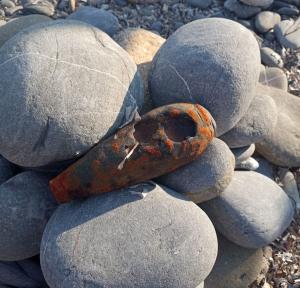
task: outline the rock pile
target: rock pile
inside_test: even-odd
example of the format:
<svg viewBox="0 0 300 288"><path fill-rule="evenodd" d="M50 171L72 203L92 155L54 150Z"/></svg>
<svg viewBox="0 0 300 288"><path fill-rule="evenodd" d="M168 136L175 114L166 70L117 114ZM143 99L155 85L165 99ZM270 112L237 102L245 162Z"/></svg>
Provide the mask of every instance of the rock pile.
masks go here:
<svg viewBox="0 0 300 288"><path fill-rule="evenodd" d="M300 99L287 92L287 80L278 67L282 66L274 53L262 61L273 68L261 66L261 49L252 32L238 23L227 19L215 18L197 20L181 27L166 40L152 32L137 28L120 31L117 19L95 8L79 8L65 20L50 20L47 16L28 15L0 26L0 211L0 287L132 287L202 287L245 288L268 268L263 248L282 234L292 221L299 199L293 176L289 169L300 167ZM144 113L155 107L180 102L199 104L209 110L216 122L216 136L199 158L187 165L151 181L90 198L59 205L54 200L48 184L50 179L96 144L136 117L137 112ZM281 25L280 16L261 11L276 4L271 1L227 0L224 6L242 19L257 15L255 24L263 34ZM48 4L27 2L27 11L42 11ZM191 6L211 5L211 1L190 1ZM277 166L281 166L279 183L276 179ZM277 12L288 13L280 7Z"/></svg>

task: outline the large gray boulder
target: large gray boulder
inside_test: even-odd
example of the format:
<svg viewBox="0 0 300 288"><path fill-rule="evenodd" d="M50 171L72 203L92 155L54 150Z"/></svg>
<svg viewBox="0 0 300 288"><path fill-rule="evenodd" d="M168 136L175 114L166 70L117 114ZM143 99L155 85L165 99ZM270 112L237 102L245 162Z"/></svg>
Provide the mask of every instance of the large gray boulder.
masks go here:
<svg viewBox="0 0 300 288"><path fill-rule="evenodd" d="M46 16L42 15L26 15L28 16L23 16L12 20L8 22L3 26L1 26L0 31L0 47L8 40L14 36L16 34L22 30L29 27L35 24L51 21L52 19Z"/></svg>
<svg viewBox="0 0 300 288"><path fill-rule="evenodd" d="M7 261L15 261L28 258L38 254L42 235L48 219L55 209L56 205L48 184L50 177L33 172L25 172L17 175L0 186L0 248L0 260Z"/></svg>
<svg viewBox="0 0 300 288"><path fill-rule="evenodd" d="M26 274L18 264L17 262L12 262L0 261L0 287L2 287L2 285L7 285L7 287L30 288L36 288L40 287L39 282L37 282L33 279L32 279L27 275Z"/></svg>
<svg viewBox="0 0 300 288"><path fill-rule="evenodd" d="M166 190L151 183L145 183L136 186L106 194L83 201L75 201L60 206L55 213L48 224L44 234L41 249L41 265L46 280L50 287L70 288L75 287L125 287L173 287L196 287L205 279L211 270L215 261L217 252L217 240L215 231L209 219L201 209L181 195L170 190Z"/></svg>
<svg viewBox="0 0 300 288"><path fill-rule="evenodd" d="M96 28L78 21L62 20L44 24L38 24L21 32L3 45L0 50L0 153L10 161L19 165L28 167L41 166L77 157L86 152L103 137L115 131L119 126L130 118L136 109L142 105L143 93L142 81L135 64L126 52L104 33Z"/></svg>
<svg viewBox="0 0 300 288"><path fill-rule="evenodd" d="M13 177L16 172L16 168L4 158L1 155L0 157L0 185L12 177Z"/></svg>
<svg viewBox="0 0 300 288"><path fill-rule="evenodd" d="M293 219L294 209L292 203L280 186L270 179L258 173L251 171L236 171L232 181L219 197L201 204L201 206L208 215L218 231L231 241L243 247L250 248L259 248L267 245L280 236L289 225Z"/></svg>
<svg viewBox="0 0 300 288"><path fill-rule="evenodd" d="M249 249L241 247L227 240L224 236L218 235L219 253L213 270L205 281L205 288L242 288L249 287L261 274L265 275L268 270L268 262L264 255L263 249Z"/></svg>
<svg viewBox="0 0 300 288"><path fill-rule="evenodd" d="M119 23L117 17L115 16L111 13L107 11L99 9L92 7L85 6L81 6L77 11L71 14L66 18L68 19L81 21L96 27L111 36L112 36L118 32L119 28Z"/></svg>
<svg viewBox="0 0 300 288"><path fill-rule="evenodd" d="M234 174L235 162L234 156L227 145L219 139L215 138L208 146L203 154L198 159L187 165L178 169L171 173L159 177L157 181L166 186L186 195L190 199L196 203L200 203L216 197L228 186Z"/></svg>
<svg viewBox="0 0 300 288"><path fill-rule="evenodd" d="M247 112L244 116L231 130L224 134L220 137L223 141L227 143L229 147L234 148L242 147L258 142L262 140L266 137L271 134L275 127L277 122L278 112L276 104L274 100L268 95L263 93L257 92L257 93L250 106Z"/></svg>
<svg viewBox="0 0 300 288"><path fill-rule="evenodd" d="M272 132L264 137L265 138L256 145L257 151L273 164L286 167L300 167L300 112L300 98L281 90L271 87L260 85L258 88L261 92L271 96L278 108L278 120L276 125Z"/></svg>
<svg viewBox="0 0 300 288"><path fill-rule="evenodd" d="M227 19L215 18L211 18L194 21L181 27L172 35L168 39L155 56L152 66L152 72L150 76L150 90L155 106L179 102L186 102L199 103L209 110L217 123L217 135L223 134L232 128L242 117L246 112L255 94L256 85L258 81L260 69L260 54L257 42L251 32L240 24Z"/></svg>

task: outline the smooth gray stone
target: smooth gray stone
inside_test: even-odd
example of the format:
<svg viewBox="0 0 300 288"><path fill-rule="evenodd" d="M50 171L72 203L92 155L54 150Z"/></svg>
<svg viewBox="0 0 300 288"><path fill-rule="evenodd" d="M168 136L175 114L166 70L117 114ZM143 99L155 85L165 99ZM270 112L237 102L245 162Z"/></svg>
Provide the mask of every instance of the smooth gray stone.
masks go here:
<svg viewBox="0 0 300 288"><path fill-rule="evenodd" d="M107 11L95 8L94 7L82 6L75 12L69 15L67 18L68 19L81 21L96 27L111 36L115 35L119 30L119 23L117 17L115 16L111 13Z"/></svg>
<svg viewBox="0 0 300 288"><path fill-rule="evenodd" d="M212 0L188 0L187 3L194 7L200 8L201 9L205 9L209 7L212 3Z"/></svg>
<svg viewBox="0 0 300 288"><path fill-rule="evenodd" d="M224 7L228 10L236 14L236 16L242 19L247 19L252 17L259 13L261 11L261 7L249 6L242 3L238 0L226 0L224 3Z"/></svg>
<svg viewBox="0 0 300 288"><path fill-rule="evenodd" d="M258 88L263 93L270 96L275 102L278 108L278 120L276 125L272 132L256 145L257 151L273 164L285 167L300 167L300 113L299 115L300 107L300 98L281 90L272 87L268 87L263 85L259 85Z"/></svg>
<svg viewBox="0 0 300 288"><path fill-rule="evenodd" d="M247 5L252 6L266 8L264 7L269 7L273 2L273 0L238 0L241 2Z"/></svg>
<svg viewBox="0 0 300 288"><path fill-rule="evenodd" d="M235 148L231 149L231 151L235 157L235 161L236 165L241 163L242 162L246 160L252 156L255 150L255 144L250 144L250 145L238 148Z"/></svg>
<svg viewBox="0 0 300 288"><path fill-rule="evenodd" d="M4 261L15 261L25 259L38 254L41 240L44 229L49 218L56 208L56 204L53 197L48 184L50 177L33 172L23 172L10 179L0 186L0 225L1 229L0 246L0 259Z"/></svg>
<svg viewBox="0 0 300 288"><path fill-rule="evenodd" d="M290 200L280 186L270 179L258 173L251 171L235 171L233 179L229 185L219 197L201 204L201 206L211 219L216 229L228 239L238 245L248 248L260 248L269 244L282 234L292 221L294 214L294 209Z"/></svg>
<svg viewBox="0 0 300 288"><path fill-rule="evenodd" d="M19 288L39 288L39 283L35 281L26 275L18 265L16 262L8 262L0 261L0 288L2 284Z"/></svg>
<svg viewBox="0 0 300 288"><path fill-rule="evenodd" d="M299 17L297 21L292 20L292 19L281 21L279 24L275 25L274 31L277 39L280 44L286 48L294 49L298 49L300 46L300 20Z"/></svg>
<svg viewBox="0 0 300 288"><path fill-rule="evenodd" d="M22 16L12 20L6 23L5 25L0 27L0 47L8 40L14 36L16 34L22 30L28 27L38 23L49 21L51 21L51 18L41 15L29 15L27 16Z"/></svg>
<svg viewBox="0 0 300 288"><path fill-rule="evenodd" d="M280 69L275 67L268 67L265 69L266 70L261 72L259 82L264 85L276 88L283 90L287 92L288 88L288 82L287 77L283 70Z"/></svg>
<svg viewBox="0 0 300 288"><path fill-rule="evenodd" d="M277 120L278 114L278 110L275 101L269 96L265 93L256 92L257 94L244 117L237 123L235 127L220 137L230 148L237 148L246 146L260 141L264 139L267 135L271 134L275 127Z"/></svg>
<svg viewBox="0 0 300 288"><path fill-rule="evenodd" d="M29 259L27 259L19 261L17 263L23 270L26 274L29 277L35 281L40 284L45 284L45 280L40 266L38 262L31 258Z"/></svg>
<svg viewBox="0 0 300 288"><path fill-rule="evenodd" d="M255 19L255 26L257 30L261 33L265 33L274 28L276 24L280 23L281 19L280 15L277 13L276 13L269 11L263 11L258 14Z"/></svg>
<svg viewBox="0 0 300 288"><path fill-rule="evenodd" d="M48 16L53 16L55 11L55 9L54 5L50 1L44 0L39 0L37 1L32 2L34 3L29 3L23 6L23 12L26 14L40 14Z"/></svg>
<svg viewBox="0 0 300 288"><path fill-rule="evenodd" d="M253 158L251 157L247 159L236 165L236 170L240 170L253 171L257 170L259 166L259 163Z"/></svg>
<svg viewBox="0 0 300 288"><path fill-rule="evenodd" d="M272 67L283 68L284 64L282 59L281 56L272 49L268 47L264 47L260 49L262 63L267 66Z"/></svg>
<svg viewBox="0 0 300 288"><path fill-rule="evenodd" d="M152 182L138 185L82 201L75 201L60 206L47 225L41 247L41 265L46 280L50 287L128 287L161 287L168 288L195 287L205 279L213 267L217 252L217 240L214 228L206 214L196 205L181 195L170 190L163 189Z"/></svg>
<svg viewBox="0 0 300 288"><path fill-rule="evenodd" d="M176 191L186 195L190 199L196 203L200 203L216 197L228 186L234 174L235 162L234 157L229 148L221 139L214 138L205 151L198 159L187 165L178 169L171 173L162 176L156 181Z"/></svg>
<svg viewBox="0 0 300 288"><path fill-rule="evenodd" d="M4 158L1 155L0 158L0 185L15 175L16 171L15 167Z"/></svg>
<svg viewBox="0 0 300 288"><path fill-rule="evenodd" d="M92 26L79 21L65 20L58 20L33 26L22 31L3 45L0 49L0 75L5 75L0 78L0 153L11 162L21 166L30 167L38 167L76 158L85 153L102 138L111 134L121 125L130 120L138 108L142 107L143 101L143 89L142 80L135 64L128 54L105 33Z"/></svg>
<svg viewBox="0 0 300 288"><path fill-rule="evenodd" d="M294 16L300 15L299 14L299 9L296 7L283 7L279 9L278 8L277 13L278 13L282 15L291 16L289 17Z"/></svg>
<svg viewBox="0 0 300 288"><path fill-rule="evenodd" d="M1 0L0 3L2 7L10 8L14 8L16 6L14 2L9 0Z"/></svg>
<svg viewBox="0 0 300 288"><path fill-rule="evenodd" d="M266 273L268 270L268 260L264 256L263 249L249 249L241 247L229 241L224 237L222 235L218 234L219 251L216 263L211 273L205 281L205 288L242 288L249 287L262 273Z"/></svg>
<svg viewBox="0 0 300 288"><path fill-rule="evenodd" d="M149 77L150 85L150 92L155 105L159 106L172 103L185 102L199 103L209 110L217 124L217 135L221 135L232 128L242 117L246 112L254 96L260 69L260 59L259 48L256 40L250 31L241 25L230 20L218 18L206 18L208 19L197 20L183 26L171 35L156 55L152 63L152 72ZM242 44L237 46L237 42Z"/></svg>

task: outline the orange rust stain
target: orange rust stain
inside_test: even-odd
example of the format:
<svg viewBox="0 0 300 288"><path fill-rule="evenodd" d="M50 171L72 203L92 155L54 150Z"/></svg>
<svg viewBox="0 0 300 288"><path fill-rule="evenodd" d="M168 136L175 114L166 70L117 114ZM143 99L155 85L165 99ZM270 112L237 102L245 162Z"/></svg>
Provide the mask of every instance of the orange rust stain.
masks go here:
<svg viewBox="0 0 300 288"><path fill-rule="evenodd" d="M200 127L199 129L199 133L204 136L205 136L207 140L209 140L213 138L213 134L211 129L207 127Z"/></svg>
<svg viewBox="0 0 300 288"><path fill-rule="evenodd" d="M162 155L162 154L159 149L155 148L157 147L150 146L146 146L145 148L144 146L144 151L156 157L161 157Z"/></svg>
<svg viewBox="0 0 300 288"><path fill-rule="evenodd" d="M198 112L197 114L194 108L189 109L187 110L187 114L196 122L200 121L199 120L199 117Z"/></svg>
<svg viewBox="0 0 300 288"><path fill-rule="evenodd" d="M181 113L182 112L178 109L174 108L169 111L169 115L173 118L175 118L179 117L179 116Z"/></svg>
<svg viewBox="0 0 300 288"><path fill-rule="evenodd" d="M208 124L212 123L211 122L211 119L209 115L205 109L200 105L196 105L197 108L200 112L203 117L204 121Z"/></svg>
<svg viewBox="0 0 300 288"><path fill-rule="evenodd" d="M166 139L164 142L166 146L169 151L172 151L174 147L174 145L173 141L169 140L171 139Z"/></svg>

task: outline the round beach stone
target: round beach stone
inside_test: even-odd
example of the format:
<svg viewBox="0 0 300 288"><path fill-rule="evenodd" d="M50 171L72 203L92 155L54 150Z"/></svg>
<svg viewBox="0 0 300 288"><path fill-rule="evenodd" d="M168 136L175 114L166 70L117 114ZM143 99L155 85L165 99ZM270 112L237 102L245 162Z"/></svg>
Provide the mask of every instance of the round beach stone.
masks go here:
<svg viewBox="0 0 300 288"><path fill-rule="evenodd" d="M117 17L115 16L111 13L107 11L87 6L81 6L77 11L69 15L67 18L68 19L81 21L96 27L103 31L109 35L112 36L118 32L119 28L119 23Z"/></svg>
<svg viewBox="0 0 300 288"><path fill-rule="evenodd" d="M219 196L220 194L230 183L234 173L235 163L234 157L229 148L224 142L217 138L214 138L212 142L208 146L203 154L198 159L187 165L178 169L171 173L159 177L157 181L166 186L186 195L190 199L196 203L200 203Z"/></svg>
<svg viewBox="0 0 300 288"><path fill-rule="evenodd" d="M168 39L155 56L150 77L150 92L156 106L180 102L189 102L201 104L211 112L217 124L217 134L220 135L231 129L242 117L246 112L254 96L260 70L260 57L258 44L251 32L240 24L227 19L215 18L208 18L194 21L181 27L172 35ZM243 43L238 48L236 43Z"/></svg>
<svg viewBox="0 0 300 288"><path fill-rule="evenodd" d="M16 262L14 262L0 261L0 287L2 287L2 285L7 285L7 287L34 288L40 287L38 282L37 282L29 277Z"/></svg>
<svg viewBox="0 0 300 288"><path fill-rule="evenodd" d="M286 48L294 49L298 49L300 46L300 24L299 20L295 21L292 19L288 19L290 20L284 20L279 23L279 24L275 25L274 31L277 39L280 44Z"/></svg>
<svg viewBox="0 0 300 288"><path fill-rule="evenodd" d="M273 131L277 121L278 114L277 107L275 101L271 97L266 94L257 92L257 94L244 117L238 122L236 126L226 133L220 137L228 146L232 148L236 148L246 146L258 142L262 140Z"/></svg>
<svg viewBox="0 0 300 288"><path fill-rule="evenodd" d="M263 85L259 85L257 90L270 96L275 102L278 108L278 120L276 125L271 134L265 136L263 140L256 144L257 151L273 164L285 167L300 167L300 113L299 115L300 107L300 98L281 90L272 87L268 87Z"/></svg>
<svg viewBox="0 0 300 288"><path fill-rule="evenodd" d="M21 32L2 46L0 52L0 90L0 153L11 162L26 167L37 167L75 158L86 152L103 137L112 133L122 124L128 121L138 108L142 106L143 92L142 80L135 64L128 54L106 34L98 29L79 21L61 20L36 25Z"/></svg>
<svg viewBox="0 0 300 288"><path fill-rule="evenodd" d="M13 165L4 158L1 155L0 158L0 185L15 175L16 169Z"/></svg>
<svg viewBox="0 0 300 288"><path fill-rule="evenodd" d="M56 206L54 199L52 196L48 183L51 177L32 172L25 172L19 174L5 182L0 187L0 225L1 229L0 246L0 260L5 261L15 261L25 259L33 256L39 253L40 244L43 232L49 217L53 212Z"/></svg>
<svg viewBox="0 0 300 288"><path fill-rule="evenodd" d="M261 55L261 59L263 64L270 67L274 67L283 68L284 64L282 59L281 56L272 49L268 47L264 47L260 49Z"/></svg>
<svg viewBox="0 0 300 288"><path fill-rule="evenodd" d="M263 249L249 249L241 247L229 241L224 237L218 234L219 253L213 270L205 281L205 288L242 288L249 287L261 274L265 275L268 270L268 262L263 253Z"/></svg>
<svg viewBox="0 0 300 288"><path fill-rule="evenodd" d="M139 28L129 28L117 34L114 38L117 43L126 51L128 52L135 62L142 77L144 86L144 96L145 98L143 107L140 114L144 114L154 108L153 102L150 95L148 85L148 79L150 71L152 61L155 55L159 49L164 43L165 39L155 33Z"/></svg>
<svg viewBox="0 0 300 288"><path fill-rule="evenodd" d="M265 33L274 28L274 26L280 22L281 20L281 16L277 13L269 11L262 11L256 16L255 21L255 26L257 30L261 33Z"/></svg>
<svg viewBox="0 0 300 288"><path fill-rule="evenodd" d="M232 12L239 18L243 19L247 19L252 17L259 13L261 10L261 8L259 7L252 6L246 5L242 3L238 0L226 0L224 3L224 7L228 10Z"/></svg>
<svg viewBox="0 0 300 288"><path fill-rule="evenodd" d="M255 151L255 144L250 144L250 145L238 148L235 148L231 149L231 151L233 154L235 158L235 161L236 165L239 164L244 161L251 157Z"/></svg>
<svg viewBox="0 0 300 288"><path fill-rule="evenodd" d="M283 90L287 92L288 88L288 82L287 77L283 70L279 68L273 67L267 67L265 70L260 73L260 75L259 82L264 85L276 88Z"/></svg>
<svg viewBox="0 0 300 288"><path fill-rule="evenodd" d="M293 219L294 209L290 200L280 186L270 179L258 173L251 171L236 171L232 181L219 197L206 202L200 205L202 206L212 221L216 229L228 239L238 245L248 248L259 248L267 245L280 236L289 225Z"/></svg>
<svg viewBox="0 0 300 288"><path fill-rule="evenodd" d="M23 12L26 14L40 14L48 16L53 16L53 15L55 12L55 6L53 3L53 1L41 0L31 0L27 1L25 0L20 2L24 2L23 8Z"/></svg>
<svg viewBox="0 0 300 288"><path fill-rule="evenodd" d="M247 5L252 6L266 8L264 7L269 7L273 2L273 0L238 0L241 2Z"/></svg>
<svg viewBox="0 0 300 288"><path fill-rule="evenodd" d="M35 24L44 22L51 21L51 18L41 15L30 15L26 16L22 16L8 22L4 25L0 27L0 47L8 40L14 36L16 34L22 30L26 28Z"/></svg>
<svg viewBox="0 0 300 288"><path fill-rule="evenodd" d="M170 190L163 189L152 182L138 185L82 201L75 201L60 206L49 222L43 236L41 251L41 265L46 280L50 287L72 287L76 282L76 287L157 287L196 287L207 277L215 262L217 251L217 240L215 230L209 219L201 209L181 195Z"/></svg>

